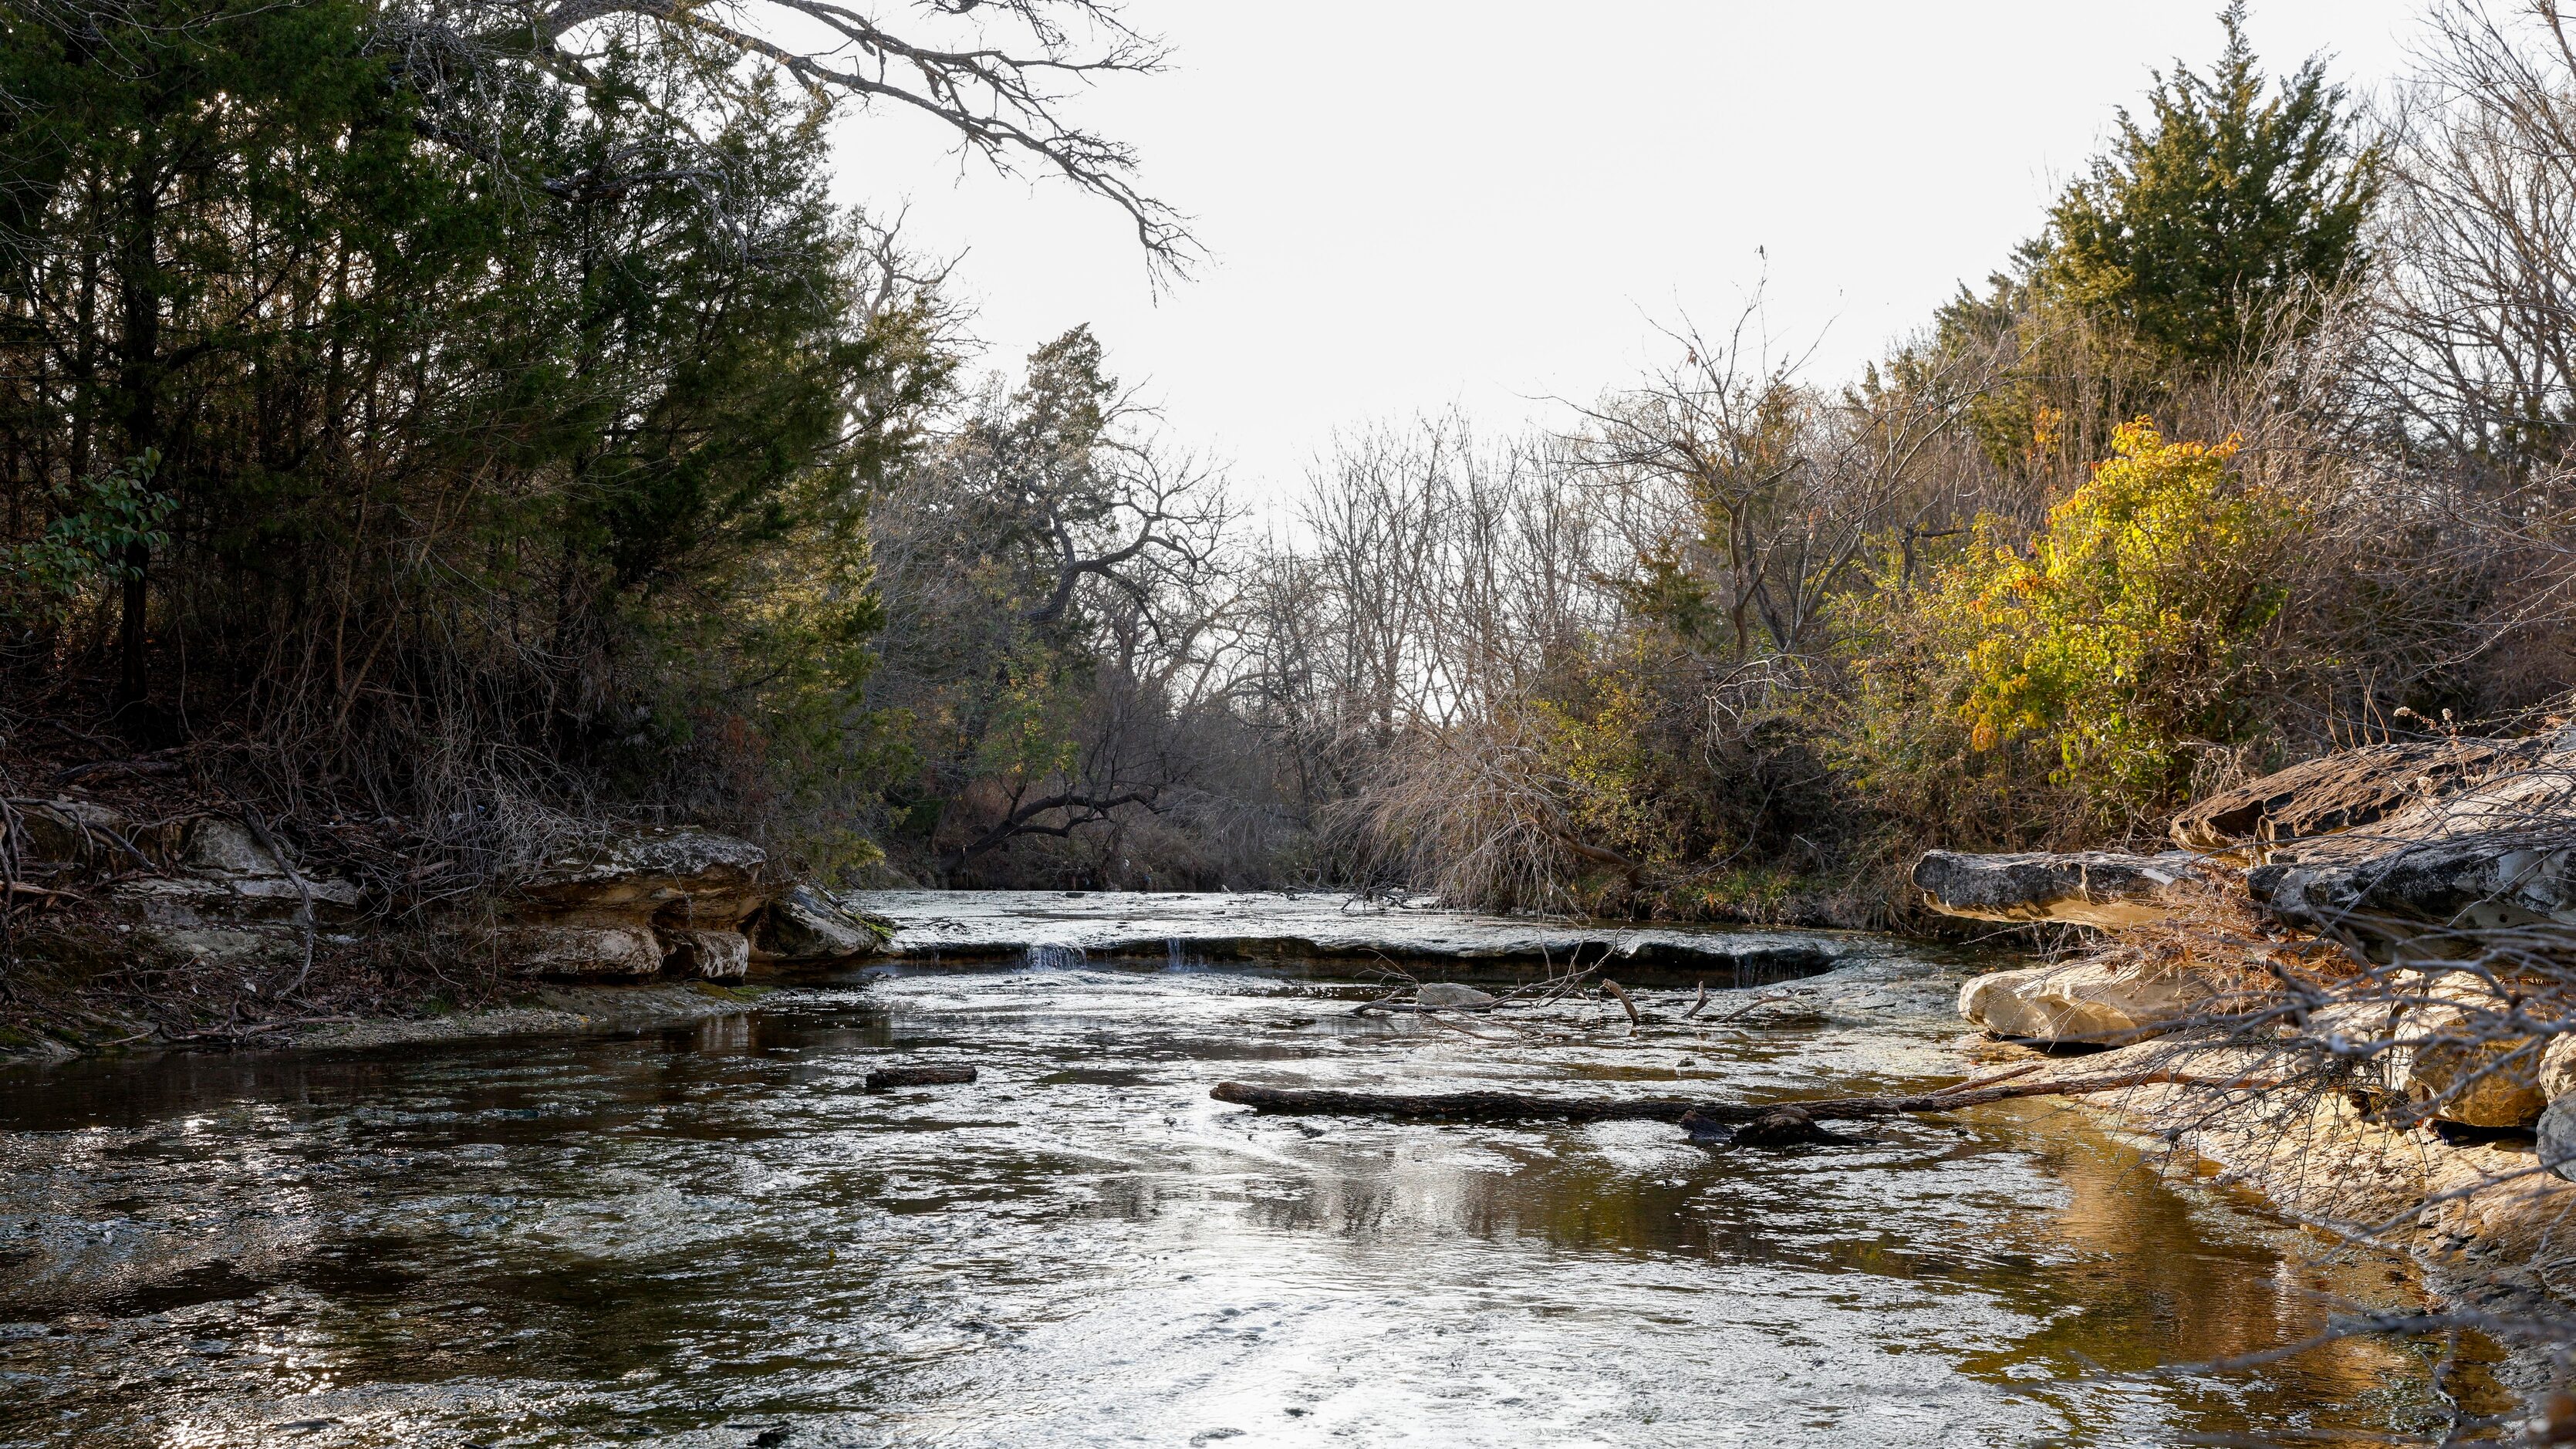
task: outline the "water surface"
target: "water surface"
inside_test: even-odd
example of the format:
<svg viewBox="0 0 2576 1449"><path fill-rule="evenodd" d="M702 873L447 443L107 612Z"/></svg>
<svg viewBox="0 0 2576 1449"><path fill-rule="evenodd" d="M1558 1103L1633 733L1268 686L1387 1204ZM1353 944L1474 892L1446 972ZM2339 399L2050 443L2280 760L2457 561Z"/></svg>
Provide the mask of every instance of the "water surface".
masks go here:
<svg viewBox="0 0 2576 1449"><path fill-rule="evenodd" d="M1368 984L1311 966L1155 961L880 969L686 1031L346 1055L179 1056L0 1078L0 1434L8 1445L1201 1445L1912 1445L2376 1442L2441 1421L2425 1346L2349 1341L2245 1372L2139 1377L2127 1372L2258 1351L2312 1331L2333 1301L2410 1302L2406 1281L2382 1259L2343 1259L2216 1193L2166 1183L2077 1111L2030 1104L1890 1127L1865 1147L1714 1153L1657 1124L1477 1128L1255 1117L1206 1098L1221 1078L1432 1089L1484 1085L1749 1097L1954 1079L1971 1047L1947 1009L1957 968L1883 952L1808 981L1798 1010L1715 1027L1674 1023L1695 983L1640 985L1649 1028L1585 1007L1543 1030L1352 1017ZM863 1073L888 1061L977 1063L978 1085L869 1095Z"/></svg>

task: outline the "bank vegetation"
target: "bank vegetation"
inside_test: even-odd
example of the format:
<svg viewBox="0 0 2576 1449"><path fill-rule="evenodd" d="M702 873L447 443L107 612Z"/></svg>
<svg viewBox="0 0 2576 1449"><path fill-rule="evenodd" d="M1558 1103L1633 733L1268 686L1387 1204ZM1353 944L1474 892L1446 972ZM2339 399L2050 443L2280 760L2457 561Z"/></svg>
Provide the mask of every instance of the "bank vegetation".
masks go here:
<svg viewBox="0 0 2576 1449"><path fill-rule="evenodd" d="M799 877L850 883L1186 888L1356 884L1497 908L1858 925L1923 924L1903 874L1921 851L2065 848L2141 839L2195 795L2350 743L2537 729L2576 685L2576 51L2558 8L2436 0L2403 83L2367 106L2313 61L2270 76L2228 11L2212 61L2173 63L2011 257L1853 379L1815 377L1750 299L1740 315L1669 323L1663 367L1501 435L1457 416L1356 423L1284 494L1231 479L1118 380L1113 349L1080 327L999 372L974 352L944 264L826 198L828 119L853 107L931 114L996 161L1055 172L1126 212L1156 265L1185 270L1192 244L1118 143L1062 119L1067 88L1162 62L1108 7L1071 0L925 9L913 34L840 7L521 6L494 0L43 0L10 8L0 40L0 721L13 795L104 765L257 807L301 851L361 860L395 902L498 880L601 821L687 821L753 837Z"/></svg>

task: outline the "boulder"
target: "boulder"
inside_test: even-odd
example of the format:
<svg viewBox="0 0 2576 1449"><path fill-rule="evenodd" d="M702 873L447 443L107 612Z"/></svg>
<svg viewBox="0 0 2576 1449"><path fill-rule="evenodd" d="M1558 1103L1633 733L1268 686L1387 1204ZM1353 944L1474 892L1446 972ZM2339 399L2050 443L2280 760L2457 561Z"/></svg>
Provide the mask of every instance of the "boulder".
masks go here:
<svg viewBox="0 0 2576 1449"><path fill-rule="evenodd" d="M284 868L272 853L260 844L245 824L210 815L194 821L185 840L180 865L185 871L210 876L285 877Z"/></svg>
<svg viewBox="0 0 2576 1449"><path fill-rule="evenodd" d="M1494 1005L1497 998L1483 990L1459 983L1434 982L1422 984L1417 990L1417 1005L1435 1008L1482 1008Z"/></svg>
<svg viewBox="0 0 2576 1449"><path fill-rule="evenodd" d="M1992 972L1972 978L1962 986L1958 1004L1961 1016L1997 1035L2052 1044L2120 1044L2156 1034L2187 1016L2211 989L2191 973L2122 963L2086 961L2061 965Z"/></svg>
<svg viewBox="0 0 2576 1449"><path fill-rule="evenodd" d="M66 797L15 805L17 847L21 865L75 872L112 871L139 864L123 846L134 843L132 822L118 812L94 802Z"/></svg>
<svg viewBox="0 0 2576 1449"><path fill-rule="evenodd" d="M2542 1084L2549 1071L2548 1045L2521 1030L2535 1018L2556 1015L2549 1003L2520 995L2512 984L2461 970L2425 974L2401 970L2383 978L2387 993L2327 1005L2309 1015L2310 1033L2370 1045L2368 1077L2377 1085L2402 1094L2425 1116L2479 1128L2514 1129L2531 1127L2553 1094Z"/></svg>
<svg viewBox="0 0 2576 1449"><path fill-rule="evenodd" d="M2576 1096L2576 1033L2567 1033L2554 1037L2544 1052L2536 1076L2536 1081L2544 1095L2553 1103L2564 1097Z"/></svg>
<svg viewBox="0 0 2576 1449"><path fill-rule="evenodd" d="M219 929L238 924L295 922L309 899L317 924L356 918L366 904L363 892L352 881L302 870L295 877L241 822L224 817L202 816L188 822L176 845L174 867L165 874L120 880L109 893L110 901L148 925L179 930Z"/></svg>
<svg viewBox="0 0 2576 1449"><path fill-rule="evenodd" d="M707 979L739 979L746 975L750 962L750 946L746 937L738 931L681 928L660 932L665 968Z"/></svg>
<svg viewBox="0 0 2576 1449"><path fill-rule="evenodd" d="M2062 922L2104 927L2135 925L2167 918L2188 908L2203 886L2203 857L2183 851L2150 856L2104 852L1979 855L1933 850L1918 861L1911 878L1933 908L1950 915L2009 922Z"/></svg>
<svg viewBox="0 0 2576 1449"><path fill-rule="evenodd" d="M2538 742L2463 738L2426 743L2393 743L2355 748L2310 760L2210 796L2179 813L2170 825L2171 839L2187 850L2215 852L2314 838L2374 823L2404 807L2449 795L2535 761L2542 747Z"/></svg>
<svg viewBox="0 0 2576 1449"><path fill-rule="evenodd" d="M2420 1035L2421 1043L2406 1050L2403 1087L2410 1100L2436 1117L2474 1127L2504 1129L2534 1126L2549 1100L2538 1083L2538 1066L2528 1037L2489 1041L2444 1039L2466 1023L2456 1011L2430 1015L2420 1012L2412 1014L2421 1020L2401 1029L2401 1035Z"/></svg>
<svg viewBox="0 0 2576 1449"><path fill-rule="evenodd" d="M798 964L834 962L869 955L881 948L885 935L867 918L846 910L821 891L799 884L773 899L759 916L752 934L751 948L754 959Z"/></svg>
<svg viewBox="0 0 2576 1449"><path fill-rule="evenodd" d="M2576 1097L2563 1096L2552 1099L2535 1124L2536 1154L2541 1165L2563 1179L2576 1180Z"/></svg>
<svg viewBox="0 0 2576 1449"><path fill-rule="evenodd" d="M642 976L670 969L713 979L745 975L752 955L742 924L769 901L771 892L758 878L766 853L750 842L696 828L627 829L557 852L519 883L508 906L500 948L529 974L556 977Z"/></svg>

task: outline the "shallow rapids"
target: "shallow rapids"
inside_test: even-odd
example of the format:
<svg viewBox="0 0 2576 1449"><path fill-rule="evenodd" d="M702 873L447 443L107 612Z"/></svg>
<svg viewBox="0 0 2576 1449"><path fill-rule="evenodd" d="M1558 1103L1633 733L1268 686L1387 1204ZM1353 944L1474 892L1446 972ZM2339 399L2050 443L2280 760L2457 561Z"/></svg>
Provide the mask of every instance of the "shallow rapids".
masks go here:
<svg viewBox="0 0 2576 1449"><path fill-rule="evenodd" d="M2316 1330L2336 1304L2415 1301L2387 1260L2342 1256L2211 1190L2169 1182L2081 1108L2025 1103L1885 1127L1864 1147L1712 1153L1659 1123L1503 1128L1261 1118L1207 1099L1217 1079L1434 1090L1483 1085L1739 1097L1923 1086L1975 1068L1949 1008L1958 969L1884 948L1799 984L1805 994L1722 1025L1678 1023L1695 981L1630 986L1649 1019L1636 1031L1612 1007L1559 1010L1550 1029L1352 1016L1371 984L1317 965L1087 961L875 969L685 1031L339 1055L176 1056L0 1077L0 1435L8 1445L1111 1445L1899 1445L2372 1442L2442 1423L2445 1392L2500 1407L2474 1367L2436 1375L2432 1345L2350 1340L2245 1371L2136 1372L2259 1352ZM978 1085L866 1094L864 1072L891 1061L978 1064Z"/></svg>

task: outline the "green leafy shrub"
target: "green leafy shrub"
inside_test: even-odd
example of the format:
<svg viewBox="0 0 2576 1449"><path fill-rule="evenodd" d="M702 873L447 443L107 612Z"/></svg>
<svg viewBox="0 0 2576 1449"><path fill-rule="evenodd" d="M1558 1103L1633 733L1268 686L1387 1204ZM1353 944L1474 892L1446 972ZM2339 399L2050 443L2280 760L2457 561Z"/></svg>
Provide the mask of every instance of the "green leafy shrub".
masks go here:
<svg viewBox="0 0 2576 1449"><path fill-rule="evenodd" d="M0 614L59 625L87 592L97 587L124 583L134 571L127 554L137 544L149 552L165 548L170 540L162 527L177 502L170 494L154 492L150 482L160 460L158 453L149 450L117 467L49 490L59 511L39 536L24 543L0 548Z"/></svg>
<svg viewBox="0 0 2576 1449"><path fill-rule="evenodd" d="M2239 478L2228 468L2236 443L2167 442L2143 419L2123 427L2089 482L2055 505L2026 548L2007 547L2002 522L1981 516L1956 554L1933 565L1922 587L1878 593L1863 606L1861 633L1873 644L1846 750L1878 771L1881 788L1946 764L1989 780L1995 767L2051 761L2050 783L2079 795L2100 818L2137 820L2174 804L2187 789L2199 750L2238 743L2259 732L2271 671L2267 640L2284 607L2307 514L2287 497Z"/></svg>

